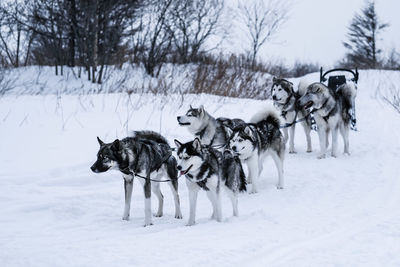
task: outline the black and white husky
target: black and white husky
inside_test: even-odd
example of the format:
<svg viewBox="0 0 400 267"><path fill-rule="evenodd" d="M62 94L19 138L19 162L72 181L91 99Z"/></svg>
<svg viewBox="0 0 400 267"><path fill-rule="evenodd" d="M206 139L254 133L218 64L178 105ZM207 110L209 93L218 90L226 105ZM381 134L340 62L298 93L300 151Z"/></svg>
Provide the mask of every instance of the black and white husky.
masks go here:
<svg viewBox="0 0 400 267"><path fill-rule="evenodd" d="M281 113L281 117L285 120L286 124L294 124L286 128L283 128L285 142L289 141L289 153L296 153L294 146L294 142L295 130L296 124L293 123L297 120L300 120L306 117L309 113L305 109L298 106L297 102L300 97L305 93L306 87L304 85L305 81L302 81L299 85L298 91L295 91L293 87L293 83L284 79L281 79L274 77L271 92L272 98L274 102L274 105L278 108ZM312 152L311 135L310 137L311 128L311 124L310 119L306 119L301 122L304 129L305 134L307 142L307 152Z"/></svg>
<svg viewBox="0 0 400 267"><path fill-rule="evenodd" d="M179 116L177 118L179 125L183 126L187 126L189 132L195 135L195 137L198 137L203 145L208 145L222 148L227 142L229 136L227 134L225 128L227 126L233 128L240 124L244 124L244 121L240 119L230 119L221 117L216 119L212 116L204 109L203 104L198 108L192 108L191 106L185 115ZM223 149L220 149L221 152Z"/></svg>
<svg viewBox="0 0 400 267"><path fill-rule="evenodd" d="M111 169L119 170L122 174L124 179L125 199L125 207L123 216L123 220L129 220L130 212L130 208L134 178L136 174L144 189L145 203L145 226L152 224L151 203L151 190L158 197L158 210L155 216L160 218L163 214L163 196L160 190L160 182L151 182L151 180L160 180L164 177L168 178L175 202L175 218L182 219L179 200L177 174L177 165L175 157L171 155L171 148L165 138L159 134L151 131L135 131L132 136L120 140L116 139L113 143L106 144L98 138L100 148L97 154L97 161L91 166L91 170L96 173L105 172Z"/></svg>
<svg viewBox="0 0 400 267"><path fill-rule="evenodd" d="M353 83L346 83L338 87L335 91L320 83L313 83L307 87L305 95L298 100L299 105L307 109L313 108L315 120L318 127L318 132L320 144L320 154L317 158L326 158L329 131L332 133L332 156L337 158L338 154L337 142L338 132L339 130L344 140L344 153L349 155L349 132L353 105L356 94L356 90Z"/></svg>
<svg viewBox="0 0 400 267"><path fill-rule="evenodd" d="M229 142L230 149L239 157L242 162L247 164L248 168L248 183L252 183L252 193L257 193L258 178L262 170L262 165L265 158L269 155L271 155L277 168L279 180L277 187L279 189L283 189L284 185L283 168L285 145L280 129L280 119L278 111L271 104L265 106L265 109L254 115L250 123L231 129L229 128L225 129L229 132L230 137Z"/></svg>
<svg viewBox="0 0 400 267"><path fill-rule="evenodd" d="M228 151L222 153L215 149L209 146L202 146L200 139L198 137L193 141L183 144L176 139L175 142L179 159L177 167L181 175L185 175L186 179L186 183L189 191L190 213L188 225L195 225L197 195L200 190L206 191L208 197L212 204L213 209L212 218L218 221L222 219L220 196L221 187L225 188L232 202L234 216L238 216L238 193L246 190L246 182L244 173L239 160Z"/></svg>

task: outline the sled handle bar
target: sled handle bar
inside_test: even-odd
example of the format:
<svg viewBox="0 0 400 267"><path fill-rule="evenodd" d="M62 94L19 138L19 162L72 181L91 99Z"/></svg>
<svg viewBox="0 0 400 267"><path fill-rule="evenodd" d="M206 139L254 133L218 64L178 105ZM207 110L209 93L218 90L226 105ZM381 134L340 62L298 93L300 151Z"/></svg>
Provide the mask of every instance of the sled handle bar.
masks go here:
<svg viewBox="0 0 400 267"><path fill-rule="evenodd" d="M320 82L324 82L328 79L324 77L331 72L342 71L349 72L353 74L353 78L351 80L355 82L357 84L359 77L359 73L357 68L355 68L355 71L354 71L350 69L342 68L338 68L332 69L323 73L323 69L321 66L320 71Z"/></svg>

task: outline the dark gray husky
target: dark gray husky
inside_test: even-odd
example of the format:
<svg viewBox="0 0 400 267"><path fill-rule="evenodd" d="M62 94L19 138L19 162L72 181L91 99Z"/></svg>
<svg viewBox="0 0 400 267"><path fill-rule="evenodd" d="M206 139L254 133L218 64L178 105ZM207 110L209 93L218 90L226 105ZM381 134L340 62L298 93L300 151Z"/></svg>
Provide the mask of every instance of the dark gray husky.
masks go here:
<svg viewBox="0 0 400 267"><path fill-rule="evenodd" d="M131 199L133 186L133 180L136 175L144 187L145 205L145 226L152 224L151 203L151 191L156 194L159 203L157 212L155 216L160 218L163 214L163 196L160 190L160 182L151 182L151 180L161 180L163 176L170 180L169 184L173 193L175 202L175 218L182 219L179 200L177 174L177 165L176 160L171 153L171 148L165 138L159 134L151 131L135 131L132 136L120 140L116 139L113 143L106 144L97 137L100 145L100 148L97 154L97 161L91 166L91 170L96 173L105 172L111 169L119 170L122 174L124 179L125 199L125 207L123 216L123 220L129 220Z"/></svg>
<svg viewBox="0 0 400 267"><path fill-rule="evenodd" d="M193 141L183 144L176 140L175 141L177 148L177 153L179 160L177 167L181 174L186 176L186 183L189 191L190 213L188 225L195 225L195 219L197 198L197 194L201 189L205 191L212 204L213 208L212 218L220 222L222 218L220 196L221 187L225 189L229 196L232 202L234 216L238 216L238 193L242 191L246 191L246 182L244 173L239 159L231 154L230 151L225 151L223 154L217 150L209 146L202 146L199 137Z"/></svg>

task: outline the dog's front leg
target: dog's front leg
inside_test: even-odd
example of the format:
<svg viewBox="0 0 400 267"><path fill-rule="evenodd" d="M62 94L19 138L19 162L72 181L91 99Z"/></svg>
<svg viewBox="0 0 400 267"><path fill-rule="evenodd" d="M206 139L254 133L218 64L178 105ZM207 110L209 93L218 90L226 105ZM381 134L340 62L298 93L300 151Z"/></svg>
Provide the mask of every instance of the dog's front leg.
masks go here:
<svg viewBox="0 0 400 267"><path fill-rule="evenodd" d="M189 219L187 225L190 226L194 225L195 224L196 210L197 199L198 189L196 188L189 188L189 196L190 208L190 212ZM195 185L191 185L192 187L197 186Z"/></svg>
<svg viewBox="0 0 400 267"><path fill-rule="evenodd" d="M207 193L207 195L211 203L213 208L213 212L211 218L211 219L215 219L216 221L221 222L222 221L222 217L221 204L220 195L218 187L217 188L208 190Z"/></svg>
<svg viewBox="0 0 400 267"><path fill-rule="evenodd" d="M257 193L258 191L257 185L258 181L259 168L258 155L254 155L247 160L248 168L248 180L251 181L252 181L252 189L251 193Z"/></svg>
<svg viewBox="0 0 400 267"><path fill-rule="evenodd" d="M284 140L285 144L286 144L289 138L288 129L287 128L283 128L284 138Z"/></svg>
<svg viewBox="0 0 400 267"><path fill-rule="evenodd" d="M295 124L293 125L289 128L289 153L296 153L294 146L295 130Z"/></svg>
<svg viewBox="0 0 400 267"><path fill-rule="evenodd" d="M306 124L308 123L303 122L303 126L306 138L307 144L307 151L305 151L309 153L312 152L312 148L311 135L310 136L311 131L310 127Z"/></svg>
<svg viewBox="0 0 400 267"><path fill-rule="evenodd" d="M150 173L148 173L147 177L144 184L145 205L145 219L144 226L147 226L152 225L152 220L151 201L151 188Z"/></svg>
<svg viewBox="0 0 400 267"><path fill-rule="evenodd" d="M319 154L318 159L322 159L326 157L326 153L327 147L326 142L327 144L327 135L326 130L321 127L318 131L320 146L320 156Z"/></svg>
<svg viewBox="0 0 400 267"><path fill-rule="evenodd" d="M125 220L129 220L130 214L130 207L132 194L133 186L133 176L131 175L124 175L124 182L125 200L125 204L124 211L122 219Z"/></svg>

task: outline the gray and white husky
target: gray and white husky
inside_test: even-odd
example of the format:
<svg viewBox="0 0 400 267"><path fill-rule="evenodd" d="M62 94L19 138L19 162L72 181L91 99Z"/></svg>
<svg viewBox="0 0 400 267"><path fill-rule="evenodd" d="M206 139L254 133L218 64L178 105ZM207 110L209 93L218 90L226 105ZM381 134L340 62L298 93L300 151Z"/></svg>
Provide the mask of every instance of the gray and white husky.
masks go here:
<svg viewBox="0 0 400 267"><path fill-rule="evenodd" d="M320 144L320 154L317 158L326 158L329 131L332 133L332 157L338 157L338 146L337 142L338 132L339 130L344 140L344 153L349 155L349 133L352 107L356 94L356 89L352 83L346 83L338 87L335 91L320 83L313 83L308 86L306 92L298 101L299 105L307 109L313 109L315 120L318 127L318 132Z"/></svg>
<svg viewBox="0 0 400 267"><path fill-rule="evenodd" d="M295 127L296 127L295 121L307 118L301 122L304 129L305 134L307 142L307 152L312 152L312 146L310 133L311 131L311 123L307 116L309 113L305 109L298 106L297 101L305 92L306 87L304 86L304 82L299 84L298 92L293 89L293 83L284 79L273 77L273 84L271 89L271 93L274 104L279 110L281 112L281 116L287 124L294 124L290 126L283 128L285 143L289 140L289 153L296 153L294 146Z"/></svg>
<svg viewBox="0 0 400 267"><path fill-rule="evenodd" d="M228 128L226 129L229 133L230 137L229 142L230 149L239 157L242 162L247 164L248 168L248 183L252 183L252 193L257 193L258 178L262 170L262 165L265 158L269 155L271 155L277 168L279 180L277 187L279 189L283 189L284 185L283 168L285 145L280 129L280 119L278 111L271 104L265 106L264 110L261 111L253 116L250 123L236 127L232 129Z"/></svg>
<svg viewBox="0 0 400 267"><path fill-rule="evenodd" d="M230 151L225 151L223 154L217 150L209 146L202 146L201 142L199 138L195 138L194 141L188 142L183 144L176 139L175 142L179 159L177 167L181 175L185 175L189 194L190 210L190 214L188 222L189 226L195 224L197 196L201 189L206 191L208 197L212 204L213 209L212 218L220 222L222 217L220 194L221 188L224 188L228 194L232 202L233 212L233 216L238 216L238 193L246 190L246 179L239 160L230 153Z"/></svg>
<svg viewBox="0 0 400 267"><path fill-rule="evenodd" d="M187 126L189 132L195 135L195 137L198 137L203 145L217 146L221 146L221 148L227 143L228 137L225 128L227 126L231 128L238 126L236 125L244 124L244 121L240 119L230 119L221 117L216 119L212 116L205 110L203 104L198 108L194 108L190 106L189 110L187 111L185 115L179 116L177 118L179 125L183 126ZM220 149L221 152L224 149Z"/></svg>
<svg viewBox="0 0 400 267"><path fill-rule="evenodd" d="M119 170L122 174L124 179L125 199L125 206L123 216L123 220L129 220L131 199L132 196L133 182L135 175L139 176L139 180L142 184L144 189L145 203L145 217L144 226L152 225L151 202L151 190L158 197L158 210L155 216L160 218L163 214L163 196L160 190L160 182L151 182L151 179L159 180L163 177L168 178L175 202L175 218L182 219L179 200L178 190L177 169L177 165L175 157L171 155L171 148L165 138L159 134L151 131L135 131L132 136L120 140L116 139L113 143L106 144L97 137L100 145L96 162L91 166L91 170L96 173L105 172L111 169Z"/></svg>

